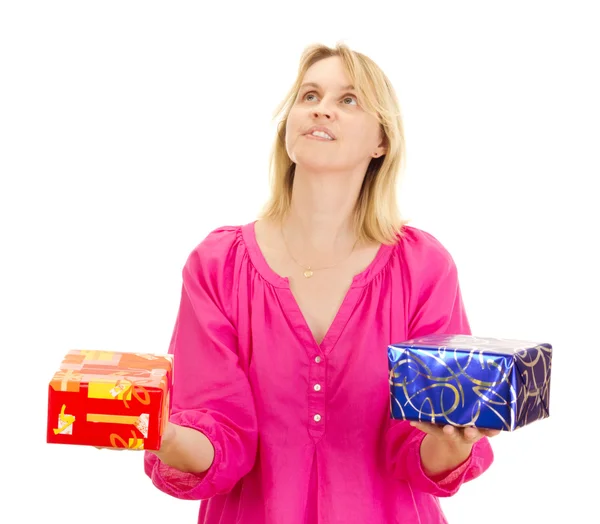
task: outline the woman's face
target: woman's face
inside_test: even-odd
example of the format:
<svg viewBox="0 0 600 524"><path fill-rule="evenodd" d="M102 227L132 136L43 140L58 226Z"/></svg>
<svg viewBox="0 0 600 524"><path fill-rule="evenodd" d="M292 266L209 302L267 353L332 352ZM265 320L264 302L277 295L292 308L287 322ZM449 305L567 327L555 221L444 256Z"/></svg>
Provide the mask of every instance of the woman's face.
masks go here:
<svg viewBox="0 0 600 524"><path fill-rule="evenodd" d="M286 148L289 156L294 163L314 171L337 172L359 172L364 175L370 161L376 155L381 156L385 151L382 142L383 137L378 120L363 110L358 103L356 92L353 89L339 57L331 57L317 62L308 69L302 81L302 85L288 118L286 129Z"/></svg>

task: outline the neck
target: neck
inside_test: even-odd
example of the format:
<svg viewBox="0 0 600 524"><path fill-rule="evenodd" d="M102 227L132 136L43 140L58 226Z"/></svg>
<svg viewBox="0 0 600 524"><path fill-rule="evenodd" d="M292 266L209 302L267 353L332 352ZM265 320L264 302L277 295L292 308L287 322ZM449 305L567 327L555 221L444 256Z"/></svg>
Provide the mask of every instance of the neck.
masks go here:
<svg viewBox="0 0 600 524"><path fill-rule="evenodd" d="M362 181L362 177L340 173L328 174L311 172L297 165L293 186L291 206L283 225L288 236L298 248L306 250L315 250L325 254L353 244L356 240L356 233L354 227L354 212Z"/></svg>

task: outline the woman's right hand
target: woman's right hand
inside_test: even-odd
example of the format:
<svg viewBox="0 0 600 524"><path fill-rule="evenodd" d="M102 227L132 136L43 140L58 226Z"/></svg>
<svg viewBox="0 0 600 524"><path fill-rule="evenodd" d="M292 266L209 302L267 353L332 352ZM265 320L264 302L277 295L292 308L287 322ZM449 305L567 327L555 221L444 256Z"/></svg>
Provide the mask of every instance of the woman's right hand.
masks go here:
<svg viewBox="0 0 600 524"><path fill-rule="evenodd" d="M161 439L159 450L148 450L148 451L157 455L173 446L175 441L177 437L177 431L180 427L169 421L166 425L163 433Z"/></svg>
<svg viewBox="0 0 600 524"><path fill-rule="evenodd" d="M213 446L209 439L201 432L195 429L168 422L163 433L159 450L146 450L157 456L161 462L165 464L181 471L199 474L205 472L212 465L215 455L215 451Z"/></svg>
<svg viewBox="0 0 600 524"><path fill-rule="evenodd" d="M159 450L145 450L159 457L160 461L181 471L199 474L204 472L209 469L213 462L215 453L213 445L207 437L201 432L191 428L168 422L163 433ZM98 449L116 449L121 450L127 448L98 447Z"/></svg>

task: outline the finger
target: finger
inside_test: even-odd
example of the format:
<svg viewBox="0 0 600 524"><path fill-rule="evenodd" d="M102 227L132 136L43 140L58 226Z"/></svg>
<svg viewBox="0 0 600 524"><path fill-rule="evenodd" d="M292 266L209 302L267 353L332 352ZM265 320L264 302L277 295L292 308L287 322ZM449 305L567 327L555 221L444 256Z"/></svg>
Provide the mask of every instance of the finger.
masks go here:
<svg viewBox="0 0 600 524"><path fill-rule="evenodd" d="M425 422L411 421L410 425L424 432L438 437L443 436L443 432L442 428L435 424L429 422Z"/></svg>
<svg viewBox="0 0 600 524"><path fill-rule="evenodd" d="M445 439L450 441L472 443L482 437L476 427L456 427L449 424L442 427L442 435Z"/></svg>
<svg viewBox="0 0 600 524"><path fill-rule="evenodd" d="M475 442L484 436L481 433L478 428L471 426L463 429L463 436L464 440L470 443Z"/></svg>
<svg viewBox="0 0 600 524"><path fill-rule="evenodd" d="M458 440L462 439L462 437L461 430L451 425L445 425L443 428L443 433L446 438L453 440Z"/></svg>
<svg viewBox="0 0 600 524"><path fill-rule="evenodd" d="M501 433L501 430L495 429L481 429L483 430L479 430L483 433L483 435L488 437L492 437L496 436Z"/></svg>
<svg viewBox="0 0 600 524"><path fill-rule="evenodd" d="M501 431L497 430L480 429L473 426L462 427L458 427L448 424L442 426L428 422L423 422L411 421L410 425L424 432L447 440L472 444L476 442L485 436L494 436Z"/></svg>
<svg viewBox="0 0 600 524"><path fill-rule="evenodd" d="M429 434L448 441L462 441L464 439L461 429L453 426L454 425L447 424L443 426L427 422L411 422L411 425Z"/></svg>

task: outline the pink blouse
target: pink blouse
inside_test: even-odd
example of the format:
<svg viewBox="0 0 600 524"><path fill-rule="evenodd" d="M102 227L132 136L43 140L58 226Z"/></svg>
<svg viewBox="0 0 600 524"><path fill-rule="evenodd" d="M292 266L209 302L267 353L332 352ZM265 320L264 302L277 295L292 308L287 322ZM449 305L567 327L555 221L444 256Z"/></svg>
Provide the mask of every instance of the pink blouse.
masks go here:
<svg viewBox="0 0 600 524"><path fill-rule="evenodd" d="M355 277L339 310L321 345L316 342L290 290L289 281L274 272L263 257L255 237L254 222L240 227L223 227L212 232L192 252L184 265L181 301L169 351L175 358L172 422L202 431L215 447L215 460L208 471L200 475L180 472L160 462L155 455L145 452L145 471L157 488L177 498L201 500L198 523L212 524L345 524L446 523L437 498L454 495L462 484L477 477L489 467L494 457L487 438L479 441L467 461L455 470L431 479L422 470L419 450L424 434L404 421L391 421L387 355L387 345L431 333L471 334L462 301L455 264L447 250L430 234L409 226L394 246L383 245L369 267Z"/></svg>

